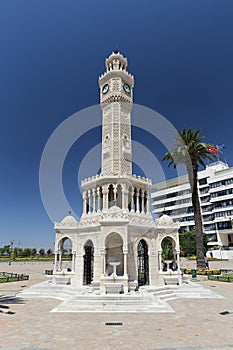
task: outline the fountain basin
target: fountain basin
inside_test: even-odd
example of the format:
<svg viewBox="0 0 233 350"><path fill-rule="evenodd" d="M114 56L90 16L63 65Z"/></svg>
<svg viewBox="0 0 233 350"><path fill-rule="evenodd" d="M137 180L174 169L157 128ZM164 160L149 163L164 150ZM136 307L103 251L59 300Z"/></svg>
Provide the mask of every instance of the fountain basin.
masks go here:
<svg viewBox="0 0 233 350"><path fill-rule="evenodd" d="M105 288L105 293L108 294L119 294L123 292L123 284L121 283L117 283L117 282L115 283L106 283L104 284Z"/></svg>

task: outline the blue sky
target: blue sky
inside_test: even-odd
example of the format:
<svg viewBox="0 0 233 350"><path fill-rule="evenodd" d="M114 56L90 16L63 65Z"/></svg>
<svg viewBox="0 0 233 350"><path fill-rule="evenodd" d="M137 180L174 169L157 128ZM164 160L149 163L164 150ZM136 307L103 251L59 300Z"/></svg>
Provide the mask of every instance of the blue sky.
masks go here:
<svg viewBox="0 0 233 350"><path fill-rule="evenodd" d="M232 0L147 0L111 1L33 0L0 0L0 107L1 129L0 145L1 153L1 214L0 247L14 239L17 246L19 239L22 247L52 248L54 240L53 224L48 217L41 201L39 187L39 168L41 156L45 145L51 134L64 120L76 112L99 103L98 77L105 69L104 60L115 48L116 42L119 49L129 60L129 70L135 77L134 102L157 111L169 120L178 130L183 127L201 129L203 134L208 134L207 142L226 145L222 157L233 166L232 114L233 110L233 48L232 44L233 30L232 14L233 4ZM93 147L95 139L100 139L100 131L97 127L90 143L85 139L82 145L72 149L67 159L64 170L67 195L80 213L80 193L74 187L76 183L77 168L85 152L80 150ZM136 129L133 134L135 139L153 150L153 141L146 145L146 137ZM168 178L174 175L163 166ZM163 150L158 150L158 158L162 158Z"/></svg>

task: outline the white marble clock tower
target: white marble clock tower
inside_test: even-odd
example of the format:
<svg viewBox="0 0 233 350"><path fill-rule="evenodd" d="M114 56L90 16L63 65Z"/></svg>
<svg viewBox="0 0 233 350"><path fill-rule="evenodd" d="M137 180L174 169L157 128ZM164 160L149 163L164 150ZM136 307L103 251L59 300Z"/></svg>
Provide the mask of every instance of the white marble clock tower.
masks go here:
<svg viewBox="0 0 233 350"><path fill-rule="evenodd" d="M174 257L179 273L179 249L178 226L167 217L163 217L154 222L150 209L150 192L152 183L150 179L132 174L131 119L131 114L133 99L134 77L127 72L127 60L120 52L115 51L105 60L106 72L99 77L100 101L102 112L102 156L101 173L83 180L81 186L83 193L83 212L79 223L72 215L68 215L59 223L55 223L56 233L54 275L58 277L66 275L73 285L92 285L103 291L107 290L113 284L121 288L124 293L135 288L136 284L157 284L163 274L162 267L162 241L167 236L172 242ZM62 254L64 243L69 238L72 243L72 261L67 272L67 267L62 260Z"/></svg>

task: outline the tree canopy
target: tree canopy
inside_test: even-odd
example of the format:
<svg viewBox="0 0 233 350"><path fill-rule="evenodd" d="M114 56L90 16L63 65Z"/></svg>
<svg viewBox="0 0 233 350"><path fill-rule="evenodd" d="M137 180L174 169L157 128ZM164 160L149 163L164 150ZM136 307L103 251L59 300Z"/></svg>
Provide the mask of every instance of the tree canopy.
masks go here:
<svg viewBox="0 0 233 350"><path fill-rule="evenodd" d="M196 239L197 268L205 268L204 253L203 230L203 226L199 196L198 189L198 170L199 166L206 167L205 160L209 160L211 161L217 158L217 155L213 151L214 146L202 141L206 138L206 135L202 136L200 134L200 130L195 130L191 128L187 130L183 128L181 131L178 131L175 140L174 148L167 153L163 159L165 161L169 161L168 166L172 165L175 167L179 164L183 164L187 167L188 177L192 194L192 203L194 212L194 216Z"/></svg>

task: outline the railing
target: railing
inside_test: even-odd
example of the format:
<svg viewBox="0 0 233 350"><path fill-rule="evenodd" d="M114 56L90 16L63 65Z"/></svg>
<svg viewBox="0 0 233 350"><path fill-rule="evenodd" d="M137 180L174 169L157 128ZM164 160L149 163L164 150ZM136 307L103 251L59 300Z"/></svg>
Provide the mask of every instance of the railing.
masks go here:
<svg viewBox="0 0 233 350"><path fill-rule="evenodd" d="M29 280L29 275L21 274L12 273L4 272L0 272L0 283L5 282L14 281Z"/></svg>

